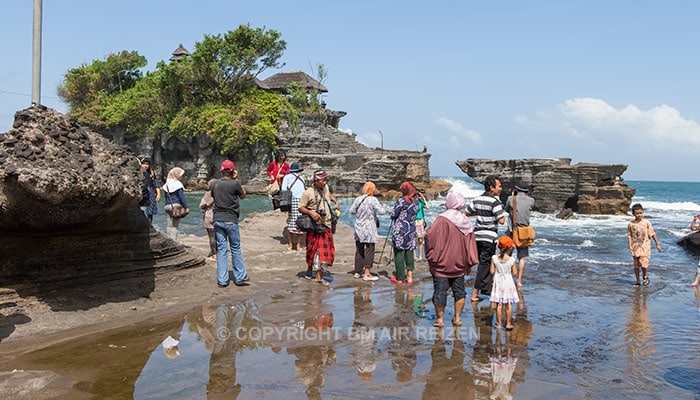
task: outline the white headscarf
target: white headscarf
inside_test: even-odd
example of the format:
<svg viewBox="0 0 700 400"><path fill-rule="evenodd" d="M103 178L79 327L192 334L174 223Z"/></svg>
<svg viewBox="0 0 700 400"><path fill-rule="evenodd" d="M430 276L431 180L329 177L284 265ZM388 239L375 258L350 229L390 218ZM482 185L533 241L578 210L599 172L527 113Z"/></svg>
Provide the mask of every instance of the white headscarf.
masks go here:
<svg viewBox="0 0 700 400"><path fill-rule="evenodd" d="M164 186L168 193L173 193L180 189L184 189L184 186L180 180L185 172L182 168L178 167L174 167L168 173L166 182Z"/></svg>

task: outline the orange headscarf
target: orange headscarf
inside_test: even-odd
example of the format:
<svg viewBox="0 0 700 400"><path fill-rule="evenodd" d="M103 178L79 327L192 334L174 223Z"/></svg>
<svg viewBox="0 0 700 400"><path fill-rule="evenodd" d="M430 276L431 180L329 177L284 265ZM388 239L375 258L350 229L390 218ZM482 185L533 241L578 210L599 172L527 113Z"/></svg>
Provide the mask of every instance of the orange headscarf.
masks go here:
<svg viewBox="0 0 700 400"><path fill-rule="evenodd" d="M401 184L400 189L406 202L410 204L414 201L416 193L416 191L415 186L411 183L407 181Z"/></svg>
<svg viewBox="0 0 700 400"><path fill-rule="evenodd" d="M361 194L371 196L373 196L376 190L376 186L373 182L369 181L363 185L361 192Z"/></svg>

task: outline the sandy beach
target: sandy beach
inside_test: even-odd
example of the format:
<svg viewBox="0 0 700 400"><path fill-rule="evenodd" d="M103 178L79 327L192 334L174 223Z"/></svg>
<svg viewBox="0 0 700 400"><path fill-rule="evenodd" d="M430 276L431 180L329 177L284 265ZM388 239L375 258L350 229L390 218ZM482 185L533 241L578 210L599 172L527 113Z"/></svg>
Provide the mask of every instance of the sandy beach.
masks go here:
<svg viewBox="0 0 700 400"><path fill-rule="evenodd" d="M44 346L99 331L152 318L160 314L173 312L200 304L209 303L231 302L256 296L267 296L284 288L299 278L295 275L305 270L304 249L300 252L286 250L285 213L271 211L249 215L240 225L244 258L251 281L249 286L239 287L232 284L225 288L217 288L215 274L216 262L207 258L204 266L156 275L154 288L148 296L128 301L118 301L127 293L138 289L138 279L131 288L127 283L116 286L62 288L50 303L34 297L20 298L13 290L0 288L2 299L0 303L0 358L5 359L29 349L36 350L38 346ZM333 270L336 285L344 280L353 280L352 276L347 274L353 267L354 245L352 228L343 224L338 224L336 235L336 261ZM179 235L177 240L201 254L203 258L208 254L209 245L207 236ZM57 302L61 304L60 309L73 311L55 311ZM391 244L387 243L386 255L390 252Z"/></svg>

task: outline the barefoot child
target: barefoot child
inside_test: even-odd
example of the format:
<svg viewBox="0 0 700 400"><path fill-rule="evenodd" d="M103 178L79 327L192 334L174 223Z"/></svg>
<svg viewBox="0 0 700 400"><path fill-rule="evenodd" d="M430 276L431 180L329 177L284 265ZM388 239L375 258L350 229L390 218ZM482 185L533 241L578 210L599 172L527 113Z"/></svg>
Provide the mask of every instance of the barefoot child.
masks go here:
<svg viewBox="0 0 700 400"><path fill-rule="evenodd" d="M700 261L699 261L694 282L688 284L689 287L698 287L698 286L700 282ZM695 224L698 222L700 215L695 215L692 220L691 225L690 227L691 231L695 231L700 230L700 225Z"/></svg>
<svg viewBox="0 0 700 400"><path fill-rule="evenodd" d="M511 254L515 246L511 238L507 236L501 236L498 241L499 254L492 256L490 267L490 272L493 276L493 281L490 299L492 307L496 307L496 315L497 319L493 326L497 329L502 329L502 309L505 304L506 310L506 330L512 330L512 304L519 301L518 295L513 278L517 273L516 260Z"/></svg>
<svg viewBox="0 0 700 400"><path fill-rule="evenodd" d="M632 206L632 213L635 219L628 224L628 239L629 249L633 257L634 263L634 270L636 281L635 286L640 286L640 266L642 270L643 285L648 286L650 282L647 271L648 271L649 261L651 253L651 238L655 242L658 252L662 251L652 225L648 220L644 219L644 211L641 204L637 203Z"/></svg>

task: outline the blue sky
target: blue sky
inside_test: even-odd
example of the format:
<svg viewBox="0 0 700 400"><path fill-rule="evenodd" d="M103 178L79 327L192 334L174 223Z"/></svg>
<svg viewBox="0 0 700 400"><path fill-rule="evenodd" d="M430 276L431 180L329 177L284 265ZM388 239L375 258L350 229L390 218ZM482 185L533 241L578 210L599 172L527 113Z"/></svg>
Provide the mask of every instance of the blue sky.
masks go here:
<svg viewBox="0 0 700 400"><path fill-rule="evenodd" d="M120 50L135 50L148 59L151 71L159 60L167 60L180 42L191 51L204 34L222 34L243 24L279 31L287 44L282 69L262 72L262 80L273 73L300 70L313 75L311 65L324 64L328 72L326 101L330 109L346 111L339 128L353 132L367 145L379 147L381 130L385 148L419 150L426 146L431 154L431 175L463 175L454 162L472 157L493 158L567 157L576 162L629 164L623 178L630 180L699 181L695 161L700 153L700 23L700 2L688 1L431 1L232 1L145 1L43 0L42 104L67 113L55 90L66 71ZM0 72L0 133L10 129L15 111L28 107L31 97L32 0L2 0L0 7L0 52L3 60Z"/></svg>

